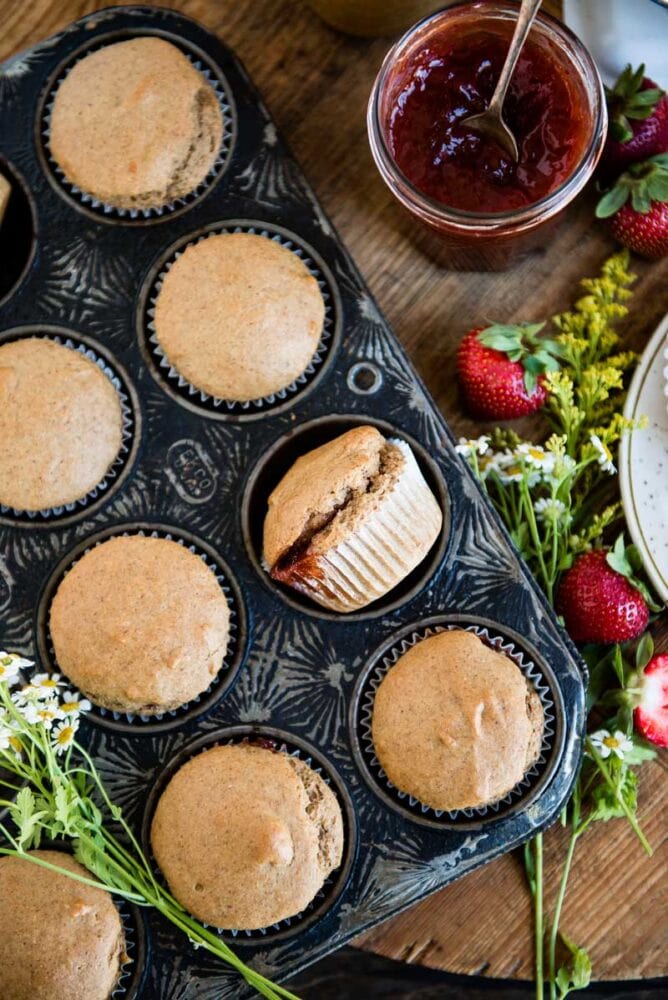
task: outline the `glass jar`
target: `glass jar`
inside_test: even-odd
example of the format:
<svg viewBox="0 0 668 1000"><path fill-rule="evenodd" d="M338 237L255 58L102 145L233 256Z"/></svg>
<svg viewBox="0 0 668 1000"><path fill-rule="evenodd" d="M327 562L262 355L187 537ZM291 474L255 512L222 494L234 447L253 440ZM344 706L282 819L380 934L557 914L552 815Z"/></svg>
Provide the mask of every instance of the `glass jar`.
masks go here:
<svg viewBox="0 0 668 1000"><path fill-rule="evenodd" d="M346 33L366 37L397 34L419 19L445 5L444 0L307 0L308 4L331 26Z"/></svg>
<svg viewBox="0 0 668 1000"><path fill-rule="evenodd" d="M464 33L492 22L513 22L517 16L517 6L509 3L484 0L476 3L459 3L424 19L408 31L388 52L373 87L368 108L367 122L370 145L376 165L389 188L414 221L415 234L422 248L444 266L458 270L503 270L529 250L544 243L551 228L591 177L600 156L606 136L607 118L603 85L591 56L573 33L556 19L539 12L532 28L532 39L548 47L552 56L563 68L585 105L587 134L580 160L562 184L535 203L501 212L479 213L452 208L425 194L412 184L393 159L388 142L388 122L411 61L434 40L459 29Z"/></svg>

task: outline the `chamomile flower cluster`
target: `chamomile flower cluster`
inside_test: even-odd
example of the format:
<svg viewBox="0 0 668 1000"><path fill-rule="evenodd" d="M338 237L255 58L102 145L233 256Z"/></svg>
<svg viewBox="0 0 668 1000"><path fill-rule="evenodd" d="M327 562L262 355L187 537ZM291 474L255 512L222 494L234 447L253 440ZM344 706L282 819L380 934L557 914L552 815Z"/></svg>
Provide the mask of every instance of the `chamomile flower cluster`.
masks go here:
<svg viewBox="0 0 668 1000"><path fill-rule="evenodd" d="M29 738L28 727L37 727L48 735L52 749L59 756L72 746L79 724L80 713L90 710L92 704L77 692L68 689L60 674L36 673L25 683L22 672L35 666L32 662L15 654L0 651L0 752L14 753L20 756L24 749L25 740Z"/></svg>

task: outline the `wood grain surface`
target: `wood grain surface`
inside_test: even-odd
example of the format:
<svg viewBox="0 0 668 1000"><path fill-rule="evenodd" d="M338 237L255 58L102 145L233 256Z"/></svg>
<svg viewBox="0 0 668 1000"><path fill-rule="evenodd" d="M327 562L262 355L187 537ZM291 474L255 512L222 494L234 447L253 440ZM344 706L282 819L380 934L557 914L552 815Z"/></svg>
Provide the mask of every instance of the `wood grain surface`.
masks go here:
<svg viewBox="0 0 668 1000"><path fill-rule="evenodd" d="M581 277L594 274L614 247L603 226L593 219L593 192L581 197L550 244L505 274L448 274L432 264L408 238L403 219L375 170L366 143L365 108L372 82L389 42L350 39L327 28L303 3L274 0L173 0L170 5L199 20L230 44L245 64L384 311L456 434L478 435L482 428L461 415L454 376L454 358L458 341L468 328L489 320L538 320L570 305ZM589 947L597 979L650 977L666 973L666 781L662 762L644 767L640 791L642 823L657 853L648 861L625 823L617 820L588 832L577 855L562 925L571 938ZM531 929L529 904L519 858L510 855L471 875L360 938L359 946L385 955L452 971L500 977L531 978ZM70 21L108 4L75 0L0 0L0 60L60 29ZM624 332L627 344L639 350L668 308L668 266L633 260L639 281ZM562 832L556 828L547 835L548 896L553 892L564 847ZM668 648L666 615L656 628L659 648Z"/></svg>

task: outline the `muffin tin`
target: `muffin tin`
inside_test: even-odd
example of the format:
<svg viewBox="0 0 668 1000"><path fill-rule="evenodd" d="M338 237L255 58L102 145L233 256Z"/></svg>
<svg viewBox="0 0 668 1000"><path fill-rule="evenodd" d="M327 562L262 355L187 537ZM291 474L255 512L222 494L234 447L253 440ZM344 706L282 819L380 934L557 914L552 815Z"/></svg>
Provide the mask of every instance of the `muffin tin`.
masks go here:
<svg viewBox="0 0 668 1000"><path fill-rule="evenodd" d="M158 8L124 7L93 14L0 67L0 168L21 185L1 238L18 256L0 269L0 342L31 334L55 336L91 351L122 381L133 426L122 468L109 490L78 507L31 518L0 509L0 645L54 664L47 629L49 603L59 577L88 547L113 534L141 531L176 537L215 565L234 607L234 640L221 680L197 702L157 719L92 712L83 730L109 791L139 832L147 826L157 790L177 764L206 744L246 738L269 740L318 767L341 799L348 838L343 866L303 915L277 927L233 937L240 956L264 974L282 981L367 928L527 839L554 820L568 795L580 757L584 715L584 677L575 652L462 459L455 453L451 435L381 314L236 57L218 40L188 18ZM483 812L434 815L394 793L374 767L365 736L365 714L379 664L420 635L452 625L482 630L486 640L511 651L534 681L551 715L540 763L523 788ZM105 212L65 186L48 157L43 130L54 87L72 62L98 46L148 32L174 42L215 80L229 110L225 155L203 190L158 214ZM269 579L261 564L261 530L267 495L297 456L361 422L408 441L444 512L444 529L427 559L386 598L351 616L331 614ZM326 296L328 321L318 357L307 373L283 394L243 406L203 397L165 368L151 340L151 301L161 272L179 248L216 230L251 230L280 241L305 258ZM251 995L239 978L214 958L194 950L180 933L153 912L146 912L145 960L121 995L145 998L227 998Z"/></svg>

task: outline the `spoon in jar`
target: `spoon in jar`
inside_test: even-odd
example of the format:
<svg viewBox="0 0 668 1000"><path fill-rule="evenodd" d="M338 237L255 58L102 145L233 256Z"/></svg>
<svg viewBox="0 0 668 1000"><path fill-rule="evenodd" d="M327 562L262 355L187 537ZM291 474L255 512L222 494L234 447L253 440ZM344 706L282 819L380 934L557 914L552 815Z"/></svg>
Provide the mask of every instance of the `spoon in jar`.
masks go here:
<svg viewBox="0 0 668 1000"><path fill-rule="evenodd" d="M521 5L516 26L500 76L488 107L484 112L467 117L459 122L459 126L467 126L492 138L510 155L516 163L519 159L519 153L515 137L502 118L502 109L508 87L519 56L541 3L541 0L521 0Z"/></svg>

